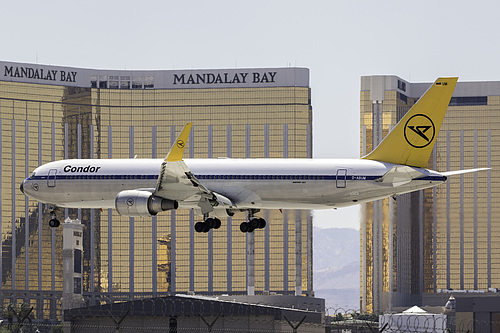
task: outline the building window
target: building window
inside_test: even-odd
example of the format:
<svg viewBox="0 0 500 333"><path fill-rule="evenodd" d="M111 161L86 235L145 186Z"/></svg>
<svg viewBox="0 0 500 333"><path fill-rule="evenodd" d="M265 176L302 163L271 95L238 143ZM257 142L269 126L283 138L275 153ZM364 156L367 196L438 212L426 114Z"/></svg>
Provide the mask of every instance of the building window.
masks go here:
<svg viewBox="0 0 500 333"><path fill-rule="evenodd" d="M98 78L96 75L90 77L91 84L91 88L97 88L97 84Z"/></svg>
<svg viewBox="0 0 500 333"><path fill-rule="evenodd" d="M130 81L120 81L120 89L130 89Z"/></svg>
<svg viewBox="0 0 500 333"><path fill-rule="evenodd" d="M134 76L132 82L132 89L142 89L142 77L140 76Z"/></svg>
<svg viewBox="0 0 500 333"><path fill-rule="evenodd" d="M100 75L99 78L99 88L107 88L108 86L107 82L108 80L108 76L106 75Z"/></svg>
<svg viewBox="0 0 500 333"><path fill-rule="evenodd" d="M77 273L82 273L82 268L81 270L82 264L82 251L78 249L75 249L74 252L74 272Z"/></svg>
<svg viewBox="0 0 500 333"><path fill-rule="evenodd" d="M398 80L398 89L399 89L405 92L406 90L406 83L400 80Z"/></svg>
<svg viewBox="0 0 500 333"><path fill-rule="evenodd" d="M407 96L403 94L399 93L398 92L398 96L400 100L402 100L406 105L407 103Z"/></svg>
<svg viewBox="0 0 500 333"><path fill-rule="evenodd" d="M153 89L154 87L154 77L150 76L148 76L144 78L144 89Z"/></svg>
<svg viewBox="0 0 500 333"><path fill-rule="evenodd" d="M450 101L449 106L470 106L483 105L487 105L487 100L488 100L487 96L472 96L468 97L452 97Z"/></svg>
<svg viewBox="0 0 500 333"><path fill-rule="evenodd" d="M81 294L82 286L81 282L81 278L79 277L74 277L74 293L77 294Z"/></svg>

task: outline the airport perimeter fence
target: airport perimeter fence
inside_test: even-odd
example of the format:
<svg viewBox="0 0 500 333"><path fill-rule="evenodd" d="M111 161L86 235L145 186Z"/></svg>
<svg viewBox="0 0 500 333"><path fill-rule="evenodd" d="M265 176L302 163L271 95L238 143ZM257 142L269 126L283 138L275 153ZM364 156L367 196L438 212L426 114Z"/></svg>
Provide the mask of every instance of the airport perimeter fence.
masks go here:
<svg viewBox="0 0 500 333"><path fill-rule="evenodd" d="M16 323L11 326L3 323L0 327L0 333L14 332L35 333L59 333L68 332L77 333L84 332L99 333L103 332L110 333L154 332L185 333L189 332L198 333L208 332L219 333L240 333L244 332L253 333L269 333L273 332L292 333L298 332L305 333L321 332L332 333L353 333L378 332L391 333L395 332L416 333L430 332L435 333L446 333L497 332L499 326L488 326L494 323L467 322L457 327L434 326L435 322L429 320L423 322L414 316L409 316L413 318L399 322L399 327L382 325L376 322L358 321L354 320L334 323L320 327L307 327L300 325L296 327L291 327L285 322L280 325L268 320L256 319L256 326L268 326L268 328L260 328L242 325L241 321L225 321L224 325L235 326L223 328L217 322L212 327L208 317L204 327L182 327L179 322L177 326L168 324L158 326L153 323L137 326L137 323L133 325L125 320L120 323L104 323L101 318L95 318L96 324L73 324L66 322L55 324L26 324L21 327Z"/></svg>
<svg viewBox="0 0 500 333"><path fill-rule="evenodd" d="M104 326L80 325L64 327L63 325L55 327L40 326L32 328L25 327L21 330L0 330L0 333L14 332L33 333L43 333L47 332L54 333L74 332L99 333L130 333L134 332L143 333L149 332L158 333L162 332L171 333L205 333L209 332L216 333L273 333L277 332L284 333L292 333L296 332L305 333L325 332L325 329L319 330L309 330L299 329L295 331L292 328L280 330L274 329L263 330L257 329L248 329L244 328L240 329L222 329L214 328L211 330L204 328L195 329L189 328L181 329L183 328L171 329L168 327L144 327L140 328L134 327L121 327L119 330L112 326Z"/></svg>
<svg viewBox="0 0 500 333"><path fill-rule="evenodd" d="M431 332L435 333L496 332L500 329L500 322L491 321L487 322L463 319L454 312L443 314L364 314L357 310L351 310L327 308L324 313L311 311L242 303L219 301L211 299L194 299L174 297L163 297L153 300L139 300L96 305L72 309L65 312L64 320L60 322L43 322L35 320L29 312L23 313L14 312L15 316L5 317L5 311L0 327L0 333L13 332L70 333L90 332L94 333L107 332L167 332L172 333L197 332L210 332L227 333L231 332L268 333L274 332L295 333L337 332L342 333L383 332L403 332L416 333Z"/></svg>

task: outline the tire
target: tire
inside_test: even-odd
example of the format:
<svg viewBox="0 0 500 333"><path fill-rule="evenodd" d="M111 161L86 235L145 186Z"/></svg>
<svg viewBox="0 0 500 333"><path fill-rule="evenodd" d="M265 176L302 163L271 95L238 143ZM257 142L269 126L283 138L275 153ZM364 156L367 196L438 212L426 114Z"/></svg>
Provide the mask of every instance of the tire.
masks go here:
<svg viewBox="0 0 500 333"><path fill-rule="evenodd" d="M250 222L250 226L254 229L259 228L260 224L260 219L258 218L253 218Z"/></svg>
<svg viewBox="0 0 500 333"><path fill-rule="evenodd" d="M55 228L59 227L60 223L60 221L56 219L50 219L49 222L49 226L53 228Z"/></svg>
<svg viewBox="0 0 500 333"><path fill-rule="evenodd" d="M221 226L221 220L217 218L214 219L215 223L214 229L219 229Z"/></svg>
<svg viewBox="0 0 500 333"><path fill-rule="evenodd" d="M213 229L215 227L216 223L215 219L211 218L207 218L205 221L205 223L208 227L209 229Z"/></svg>
<svg viewBox="0 0 500 333"><path fill-rule="evenodd" d="M205 227L205 223L203 222L197 222L194 227L196 232L200 233L204 231Z"/></svg>
<svg viewBox="0 0 500 333"><path fill-rule="evenodd" d="M249 223L245 222L242 222L240 225L240 231L244 233L249 232L247 231L251 228L250 227Z"/></svg>

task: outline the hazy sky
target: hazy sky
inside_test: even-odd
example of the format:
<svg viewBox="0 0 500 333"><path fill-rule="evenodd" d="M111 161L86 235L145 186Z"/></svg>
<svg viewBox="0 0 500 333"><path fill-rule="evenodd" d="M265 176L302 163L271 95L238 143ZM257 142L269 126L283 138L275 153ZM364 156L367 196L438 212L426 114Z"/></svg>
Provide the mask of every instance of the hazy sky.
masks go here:
<svg viewBox="0 0 500 333"><path fill-rule="evenodd" d="M412 82L430 82L439 76L459 76L461 81L499 80L500 3L496 1L375 1L371 0L303 1L165 1L44 1L4 1L1 6L0 33L0 60L91 68L120 69L178 69L299 66L310 68L313 114L314 157L341 157L354 158L359 156L359 102L360 76L379 74L397 75ZM359 228L358 209L352 208L329 213L319 213L318 226L350 227Z"/></svg>

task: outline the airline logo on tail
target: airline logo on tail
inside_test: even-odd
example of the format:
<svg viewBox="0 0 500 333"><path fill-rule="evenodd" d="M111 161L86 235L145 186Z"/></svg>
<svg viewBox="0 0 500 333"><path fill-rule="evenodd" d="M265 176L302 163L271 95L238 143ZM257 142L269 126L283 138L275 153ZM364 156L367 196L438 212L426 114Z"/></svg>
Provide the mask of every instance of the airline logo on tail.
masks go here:
<svg viewBox="0 0 500 333"><path fill-rule="evenodd" d="M404 134L406 140L412 147L417 148L423 148L429 145L433 141L435 134L435 128L434 124L431 119L427 116L423 114L417 114L413 116L406 122Z"/></svg>
<svg viewBox="0 0 500 333"><path fill-rule="evenodd" d="M362 158L366 159L373 160L408 166L425 168L427 164L446 112L455 87L457 82L458 78L439 78L435 82L418 100L403 117L394 128L372 152Z"/></svg>
<svg viewBox="0 0 500 333"><path fill-rule="evenodd" d="M185 147L185 142L182 140L178 140L177 143L177 147L180 149L184 149Z"/></svg>

